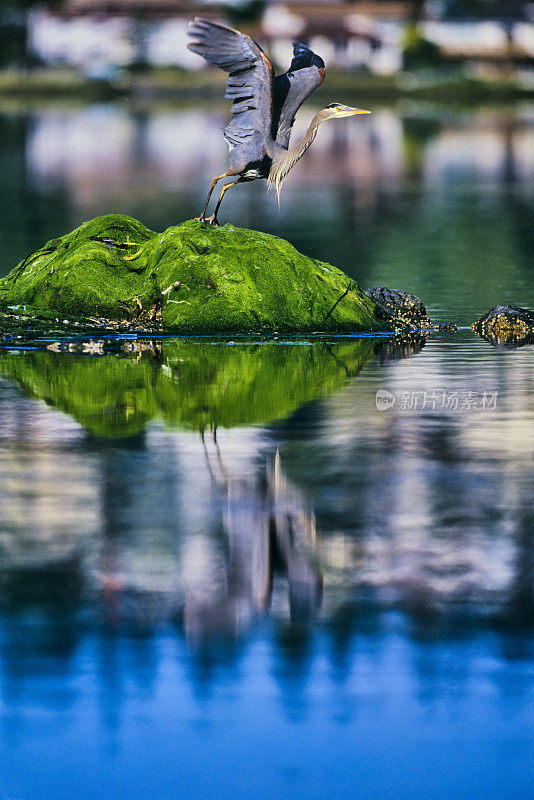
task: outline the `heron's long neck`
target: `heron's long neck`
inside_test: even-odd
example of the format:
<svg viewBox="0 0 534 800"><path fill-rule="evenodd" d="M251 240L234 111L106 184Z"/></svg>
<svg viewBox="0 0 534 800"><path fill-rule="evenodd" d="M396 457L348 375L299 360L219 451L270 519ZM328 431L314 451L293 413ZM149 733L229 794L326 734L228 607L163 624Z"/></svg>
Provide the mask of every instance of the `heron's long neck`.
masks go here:
<svg viewBox="0 0 534 800"><path fill-rule="evenodd" d="M298 161L310 146L317 135L318 127L322 119L319 112L312 120L304 136L293 146L286 151L281 149L273 161L268 178L269 188L274 185L276 189L279 201L281 188L284 180L291 169Z"/></svg>

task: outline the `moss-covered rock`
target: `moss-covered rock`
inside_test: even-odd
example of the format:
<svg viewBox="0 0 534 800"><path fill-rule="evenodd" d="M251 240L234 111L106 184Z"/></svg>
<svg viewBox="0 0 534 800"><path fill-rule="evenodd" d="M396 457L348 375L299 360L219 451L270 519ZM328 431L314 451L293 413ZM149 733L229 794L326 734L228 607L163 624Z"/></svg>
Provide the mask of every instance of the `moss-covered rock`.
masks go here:
<svg viewBox="0 0 534 800"><path fill-rule="evenodd" d="M187 333L214 332L222 333L281 330L297 332L316 331L376 331L393 330L391 322L348 276L333 266L304 256L287 242L277 237L227 225L215 229L197 221L188 221L156 234L132 218L120 215L106 215L86 223L71 233L51 241L20 264L0 283L0 304L5 308L30 309L33 314L56 313L61 316L93 317L142 323L150 322L163 329Z"/></svg>

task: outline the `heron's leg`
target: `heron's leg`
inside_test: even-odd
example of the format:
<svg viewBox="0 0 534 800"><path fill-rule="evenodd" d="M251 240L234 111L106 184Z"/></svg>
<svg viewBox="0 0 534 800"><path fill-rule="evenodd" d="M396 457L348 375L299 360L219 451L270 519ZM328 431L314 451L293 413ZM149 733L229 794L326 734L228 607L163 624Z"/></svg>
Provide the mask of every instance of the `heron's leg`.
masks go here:
<svg viewBox="0 0 534 800"><path fill-rule="evenodd" d="M205 203L203 210L200 216L196 219L199 221L205 221L205 216L211 195L214 189L217 182L223 178L228 176L230 172L227 172L222 175L214 177L211 184Z"/></svg>
<svg viewBox="0 0 534 800"><path fill-rule="evenodd" d="M212 217L207 220L210 224L216 226L219 224L217 218L217 214L222 201L223 197L225 193L231 186L235 185L240 182L240 179L236 180L227 184L223 187L213 214Z"/></svg>

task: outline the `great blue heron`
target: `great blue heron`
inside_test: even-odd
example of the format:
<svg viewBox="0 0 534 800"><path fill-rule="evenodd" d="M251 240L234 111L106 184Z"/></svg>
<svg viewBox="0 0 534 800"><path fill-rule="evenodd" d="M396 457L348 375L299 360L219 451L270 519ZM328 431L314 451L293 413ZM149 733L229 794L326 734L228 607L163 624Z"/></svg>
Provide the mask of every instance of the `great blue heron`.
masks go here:
<svg viewBox="0 0 534 800"><path fill-rule="evenodd" d="M232 100L232 119L225 129L223 134L230 148L230 169L212 180L204 208L198 219L217 226L217 214L223 197L228 188L238 183L258 179L267 179L270 185L275 185L279 197L282 181L315 139L319 125L327 119L371 112L333 103L314 116L304 136L297 144L289 147L290 136L296 113L305 100L324 81L325 67L323 60L302 43L293 42L293 59L289 69L285 74L275 77L271 62L258 44L249 36L226 26L201 18L196 18L190 24L189 34L193 39L188 48L228 73L226 97ZM212 192L218 181L226 177L238 177L223 187L212 217L206 219L206 212Z"/></svg>

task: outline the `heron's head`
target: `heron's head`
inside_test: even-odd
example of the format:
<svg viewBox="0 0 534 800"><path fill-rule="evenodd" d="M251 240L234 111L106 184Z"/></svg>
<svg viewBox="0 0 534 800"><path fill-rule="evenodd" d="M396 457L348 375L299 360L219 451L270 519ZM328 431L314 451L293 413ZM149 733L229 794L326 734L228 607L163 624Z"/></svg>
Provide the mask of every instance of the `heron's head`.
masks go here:
<svg viewBox="0 0 534 800"><path fill-rule="evenodd" d="M362 109L350 107L337 103L332 103L322 110L320 114L322 118L321 121L332 118L344 117L359 114L368 114L372 112Z"/></svg>

